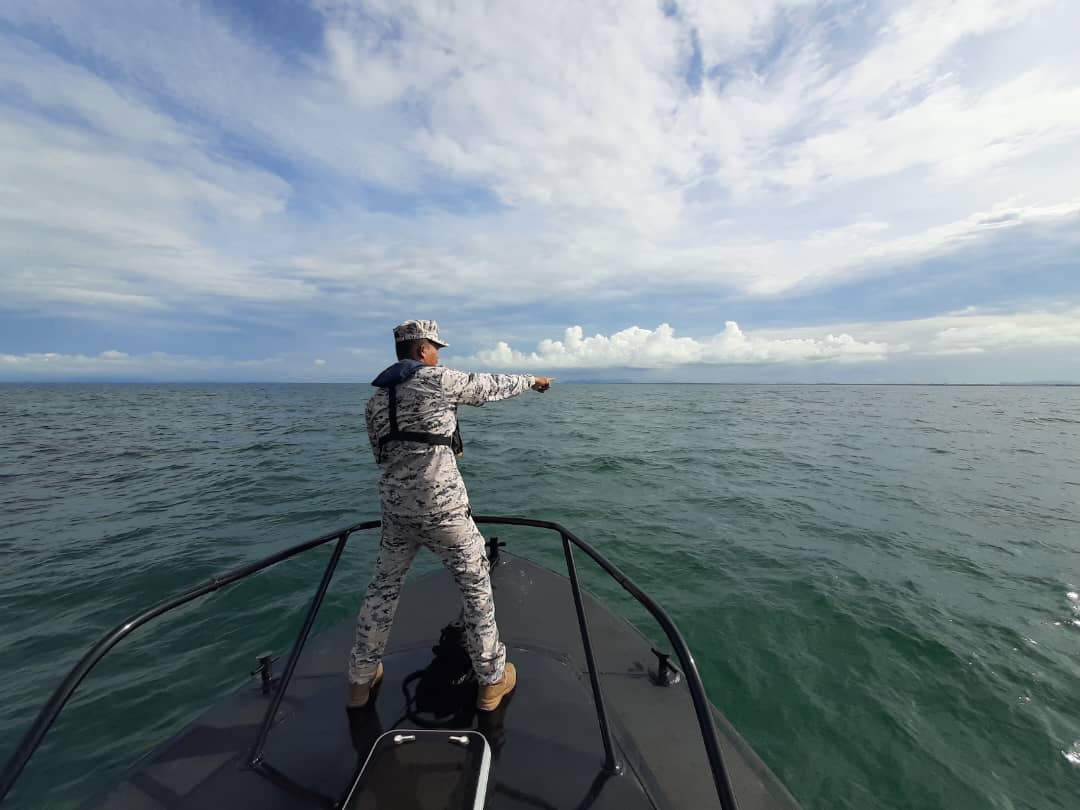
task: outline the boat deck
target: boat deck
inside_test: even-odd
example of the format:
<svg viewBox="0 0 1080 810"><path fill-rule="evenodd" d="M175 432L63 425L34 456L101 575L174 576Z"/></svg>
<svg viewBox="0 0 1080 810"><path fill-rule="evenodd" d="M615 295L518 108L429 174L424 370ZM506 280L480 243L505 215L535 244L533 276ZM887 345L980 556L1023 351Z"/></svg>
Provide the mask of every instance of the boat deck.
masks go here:
<svg viewBox="0 0 1080 810"><path fill-rule="evenodd" d="M500 633L519 672L519 687L495 713L466 712L455 727L481 730L491 744L493 760L488 806L505 810L545 808L703 808L720 806L686 685L658 686L648 673L657 666L648 640L586 593L585 608L616 747L625 768L619 776L605 773L603 750L569 580L522 558L502 552L492 574ZM270 734L261 766L253 769L244 764L269 699L253 687L235 693L144 759L125 781L84 807L114 810L180 810L188 808L258 808L265 810L339 807L378 735L390 729L425 727L408 713L401 681L428 665L441 628L459 614L459 596L452 579L440 570L407 583L384 661L386 676L368 708L346 712L344 666L352 638L351 621L338 624L308 644ZM798 810L795 801L717 712L715 721L734 792L742 810Z"/></svg>

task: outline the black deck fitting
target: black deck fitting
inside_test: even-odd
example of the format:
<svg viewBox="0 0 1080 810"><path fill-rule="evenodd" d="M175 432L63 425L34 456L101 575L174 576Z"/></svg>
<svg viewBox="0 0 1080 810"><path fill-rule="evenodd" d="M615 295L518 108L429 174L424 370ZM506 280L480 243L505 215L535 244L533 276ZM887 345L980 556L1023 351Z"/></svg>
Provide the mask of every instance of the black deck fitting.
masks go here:
<svg viewBox="0 0 1080 810"><path fill-rule="evenodd" d="M498 536L491 536L487 542L487 555L489 564L493 564L497 562L499 555L499 549L506 546L505 542L499 540Z"/></svg>
<svg viewBox="0 0 1080 810"><path fill-rule="evenodd" d="M249 674L253 676L257 674L260 676L260 689L263 694L269 694L271 690L274 678L273 675L273 663L278 660L278 657L269 652L260 653L256 658L258 667Z"/></svg>
<svg viewBox="0 0 1080 810"><path fill-rule="evenodd" d="M667 687L673 686L681 682L682 676L676 667L670 663L671 654L663 652L653 647L652 651L658 660L658 668L656 672L650 671L650 677L656 685Z"/></svg>

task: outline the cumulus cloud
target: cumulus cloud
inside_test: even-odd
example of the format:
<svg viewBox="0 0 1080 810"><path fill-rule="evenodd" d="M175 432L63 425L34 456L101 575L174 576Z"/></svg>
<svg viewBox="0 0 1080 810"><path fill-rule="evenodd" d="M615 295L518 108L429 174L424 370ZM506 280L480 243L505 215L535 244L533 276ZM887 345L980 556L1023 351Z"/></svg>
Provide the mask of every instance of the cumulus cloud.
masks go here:
<svg viewBox="0 0 1080 810"><path fill-rule="evenodd" d="M633 326L609 335L586 336L581 326L566 328L562 340L542 339L534 351L519 351L502 341L467 358L453 358L449 361L498 369L604 369L615 368L654 369L693 365L740 365L801 364L822 362L851 363L881 361L901 353L910 356L941 356L971 354L1005 355L1010 353L1055 350L1080 351L1080 308L1060 307L1055 310L1000 312L971 307L945 315L911 320L856 323L747 332L729 320L721 333L705 339L677 337L672 326L663 323L653 330Z"/></svg>
<svg viewBox="0 0 1080 810"><path fill-rule="evenodd" d="M661 324L654 331L633 326L608 336L599 334L585 338L583 327L575 326L566 329L563 340L542 339L534 352L515 351L506 342L499 342L494 349L483 350L464 360L492 368L551 369L568 368L660 368L696 364L725 365L745 365L812 362L817 361L862 362L884 359L890 352L904 349L879 342L861 342L846 334L827 334L818 338L763 338L746 334L734 321L727 321L723 332L704 340L677 336L669 324Z"/></svg>

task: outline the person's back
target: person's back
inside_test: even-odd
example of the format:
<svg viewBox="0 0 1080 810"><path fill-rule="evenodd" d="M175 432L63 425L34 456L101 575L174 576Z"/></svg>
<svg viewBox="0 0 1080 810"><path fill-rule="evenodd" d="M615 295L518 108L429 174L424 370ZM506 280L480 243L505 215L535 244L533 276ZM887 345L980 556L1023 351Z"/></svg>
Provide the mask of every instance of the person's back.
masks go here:
<svg viewBox="0 0 1080 810"><path fill-rule="evenodd" d="M446 513L469 506L467 492L458 468L454 450L451 445L433 445L413 441L387 442L380 450L380 441L391 433L390 392L394 390L397 428L403 432L452 437L457 427L457 409L459 405L477 406L518 395L536 383L532 375L472 374L410 360L402 360L382 372L373 383L378 389L366 406L366 420L369 440L380 466L380 498L383 512L401 516Z"/></svg>
<svg viewBox="0 0 1080 810"><path fill-rule="evenodd" d="M457 428L457 408L513 397L530 388L545 392L552 380L531 375L471 374L438 367L438 349L443 347L434 321L407 321L394 329L398 362L384 370L372 383L378 389L368 402L365 413L369 439L380 469L380 499L382 514L382 537L376 569L357 620L357 633L349 664L349 707L363 707L382 675L381 657L389 634L405 574L421 544L434 552L455 578L463 598L463 615L470 656L480 685L477 706L492 711L516 685L516 670L505 659L505 648L499 640L483 538L472 519L468 496L455 459L462 446Z"/></svg>

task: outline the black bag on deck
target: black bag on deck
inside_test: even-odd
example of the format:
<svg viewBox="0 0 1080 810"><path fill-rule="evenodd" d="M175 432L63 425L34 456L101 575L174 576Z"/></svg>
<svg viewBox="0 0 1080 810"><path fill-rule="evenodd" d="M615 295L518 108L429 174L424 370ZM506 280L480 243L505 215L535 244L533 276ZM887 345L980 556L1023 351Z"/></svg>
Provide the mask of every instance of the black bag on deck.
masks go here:
<svg viewBox="0 0 1080 810"><path fill-rule="evenodd" d="M419 680L416 687L415 710L439 719L469 713L475 706L477 695L478 683L467 648L465 629L462 623L454 621L442 629L439 641L432 649L434 657L430 664L419 675Z"/></svg>

